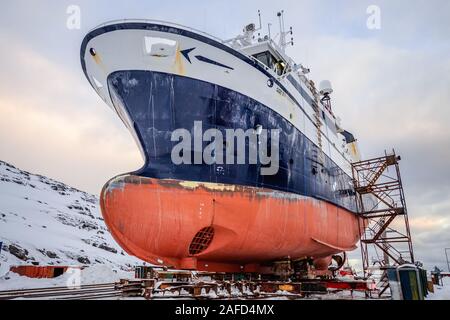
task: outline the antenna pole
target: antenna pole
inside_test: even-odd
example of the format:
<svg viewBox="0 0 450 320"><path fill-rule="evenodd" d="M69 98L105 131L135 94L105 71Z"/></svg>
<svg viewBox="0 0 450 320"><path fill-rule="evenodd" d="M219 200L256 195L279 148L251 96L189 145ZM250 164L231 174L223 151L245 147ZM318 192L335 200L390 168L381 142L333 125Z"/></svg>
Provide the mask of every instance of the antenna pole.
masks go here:
<svg viewBox="0 0 450 320"><path fill-rule="evenodd" d="M279 19L280 31L280 35L279 44L282 49L284 49L285 37L285 35L283 29L283 16L282 18L283 13L282 13L283 11L279 12L278 11L277 15Z"/></svg>
<svg viewBox="0 0 450 320"><path fill-rule="evenodd" d="M258 10L259 22L259 30L261 30L262 29L262 25L261 12L262 11Z"/></svg>

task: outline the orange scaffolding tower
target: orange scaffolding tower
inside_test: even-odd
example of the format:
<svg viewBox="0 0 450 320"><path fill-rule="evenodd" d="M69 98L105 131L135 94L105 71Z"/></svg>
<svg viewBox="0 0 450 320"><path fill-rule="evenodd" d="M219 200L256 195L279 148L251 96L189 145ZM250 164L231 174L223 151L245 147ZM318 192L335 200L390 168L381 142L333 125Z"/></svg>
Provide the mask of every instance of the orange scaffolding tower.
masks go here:
<svg viewBox="0 0 450 320"><path fill-rule="evenodd" d="M383 257L377 261L382 269L389 266L395 266L410 263L415 263L406 204L399 166L400 157L394 153L377 158L358 162L352 164L353 178L356 199L359 215L364 218L364 226L360 225L361 235L361 248L364 276L370 276L369 246L374 246L375 251L381 250ZM387 279L381 279L386 283L381 286L382 294L387 288Z"/></svg>

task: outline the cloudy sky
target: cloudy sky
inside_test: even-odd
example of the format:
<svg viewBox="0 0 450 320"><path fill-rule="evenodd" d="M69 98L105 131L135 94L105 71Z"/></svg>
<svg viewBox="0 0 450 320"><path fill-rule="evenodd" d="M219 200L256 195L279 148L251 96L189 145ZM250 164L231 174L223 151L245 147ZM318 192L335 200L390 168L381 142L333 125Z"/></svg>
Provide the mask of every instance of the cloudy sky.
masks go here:
<svg viewBox="0 0 450 320"><path fill-rule="evenodd" d="M264 24L271 22L276 25L276 11L286 10L286 22L293 27L297 44L287 52L295 59L312 69L311 78L317 82L324 79L330 79L334 86L334 110L342 118L344 126L358 137L364 157L373 157L393 148L402 156L402 171L417 257L429 267L436 265L446 269L444 247L450 247L450 89L450 2L446 0L388 1L365 0L343 1L264 1L188 1L113 1L41 0L31 1L3 0L0 12L0 159L32 172L43 174L84 190L98 194L105 181L118 174L139 168L143 162L131 137L120 121L92 90L83 75L79 60L79 48L85 34L97 25L109 20L125 18L143 18L165 20L193 27L222 38L229 38L239 33L245 24L257 21L257 8L262 11ZM367 7L377 5L381 11L381 29L372 30L367 27ZM67 29L68 9L73 4L81 9L81 29Z"/></svg>

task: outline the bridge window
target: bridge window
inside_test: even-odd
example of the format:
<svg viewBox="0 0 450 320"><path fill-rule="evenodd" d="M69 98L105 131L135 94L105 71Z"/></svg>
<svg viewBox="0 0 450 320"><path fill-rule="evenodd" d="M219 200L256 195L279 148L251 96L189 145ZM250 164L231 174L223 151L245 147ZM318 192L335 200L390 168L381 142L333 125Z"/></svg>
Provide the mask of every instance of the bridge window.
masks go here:
<svg viewBox="0 0 450 320"><path fill-rule="evenodd" d="M266 66L270 68L272 70L277 61L275 57L268 51L265 52L259 53L254 55L253 57L255 58Z"/></svg>

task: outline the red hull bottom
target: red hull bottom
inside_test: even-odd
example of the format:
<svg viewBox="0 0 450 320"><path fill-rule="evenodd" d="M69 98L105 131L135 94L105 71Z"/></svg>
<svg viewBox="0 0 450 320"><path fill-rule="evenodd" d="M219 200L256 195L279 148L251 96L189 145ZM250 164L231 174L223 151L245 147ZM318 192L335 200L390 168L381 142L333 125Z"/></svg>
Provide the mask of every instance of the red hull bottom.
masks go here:
<svg viewBox="0 0 450 320"><path fill-rule="evenodd" d="M112 180L104 187L101 197L101 209L106 223L116 241L130 254L150 263L174 268L223 272L261 272L267 263L288 258L292 260L310 258L316 259L318 269L326 269L332 255L345 251L354 250L359 239L358 218L350 212L326 202L293 194L252 187L152 179L135 176L122 176Z"/></svg>

